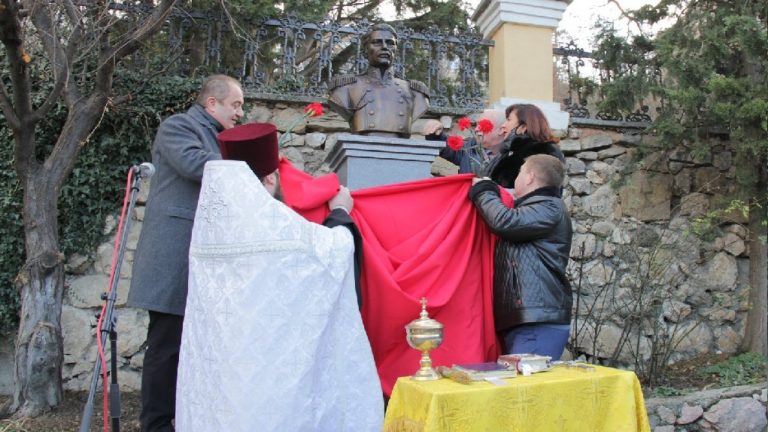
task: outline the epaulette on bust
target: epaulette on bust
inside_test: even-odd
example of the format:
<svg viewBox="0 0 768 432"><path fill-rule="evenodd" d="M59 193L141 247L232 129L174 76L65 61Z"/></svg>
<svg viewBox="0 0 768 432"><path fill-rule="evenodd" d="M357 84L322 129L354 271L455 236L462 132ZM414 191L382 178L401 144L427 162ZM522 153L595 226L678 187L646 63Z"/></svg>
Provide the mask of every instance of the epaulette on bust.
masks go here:
<svg viewBox="0 0 768 432"><path fill-rule="evenodd" d="M408 80L411 89L426 95L427 96L429 96L429 89L423 82L416 80Z"/></svg>
<svg viewBox="0 0 768 432"><path fill-rule="evenodd" d="M329 90L333 90L341 86L352 84L356 83L357 79L356 75L346 74L348 75L339 75L331 77L329 81Z"/></svg>

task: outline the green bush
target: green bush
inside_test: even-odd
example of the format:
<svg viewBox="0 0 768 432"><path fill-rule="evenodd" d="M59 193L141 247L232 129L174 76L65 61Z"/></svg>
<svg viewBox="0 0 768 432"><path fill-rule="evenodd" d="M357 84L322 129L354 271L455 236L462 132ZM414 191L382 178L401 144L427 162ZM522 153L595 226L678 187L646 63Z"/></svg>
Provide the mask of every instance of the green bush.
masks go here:
<svg viewBox="0 0 768 432"><path fill-rule="evenodd" d="M663 386L658 386L652 389L652 393L651 393L653 397L668 397L679 396L683 394L683 391L676 389L672 387L661 385Z"/></svg>
<svg viewBox="0 0 768 432"><path fill-rule="evenodd" d="M115 78L114 95L131 94L130 102L119 106L111 106L99 126L83 149L72 173L62 189L59 201L59 238L61 251L67 255L77 252L86 255L92 254L96 246L104 240L102 231L106 216L113 213L117 216L123 201L127 172L130 166L150 159L150 150L155 131L161 120L171 114L185 111L193 102L200 80L174 77L160 77L149 80L144 75L123 70ZM0 226L0 334L5 334L17 326L19 304L18 293L13 282L25 258L22 212L22 191L13 166L13 136L5 120L0 116L0 212L2 219ZM60 105L42 122L37 131L38 143L37 157L42 160L51 150L66 117L66 109Z"/></svg>

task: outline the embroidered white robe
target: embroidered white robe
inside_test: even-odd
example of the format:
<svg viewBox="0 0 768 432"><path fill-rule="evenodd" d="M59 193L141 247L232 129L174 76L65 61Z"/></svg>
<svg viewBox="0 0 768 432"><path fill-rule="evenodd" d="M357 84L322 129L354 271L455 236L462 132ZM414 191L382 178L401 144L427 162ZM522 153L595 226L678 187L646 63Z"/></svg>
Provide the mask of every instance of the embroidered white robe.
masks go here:
<svg viewBox="0 0 768 432"><path fill-rule="evenodd" d="M182 339L177 388L176 429L181 432L292 431L381 431L383 423L382 393L370 347L357 306L354 284L352 235L345 227L329 228L309 222L270 196L246 164L238 161L213 161L206 164L190 249L189 286Z"/></svg>

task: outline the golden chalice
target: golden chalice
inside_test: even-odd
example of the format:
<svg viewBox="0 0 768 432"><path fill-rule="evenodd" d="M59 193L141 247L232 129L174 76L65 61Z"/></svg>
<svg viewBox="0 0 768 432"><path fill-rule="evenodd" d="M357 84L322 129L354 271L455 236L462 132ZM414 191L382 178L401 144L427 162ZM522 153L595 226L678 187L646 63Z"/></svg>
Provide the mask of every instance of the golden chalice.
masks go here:
<svg viewBox="0 0 768 432"><path fill-rule="evenodd" d="M414 320L405 326L408 344L413 348L421 352L420 369L410 378L416 380L435 380L440 379L440 375L432 368L432 362L429 355L430 351L440 346L443 339L443 325L437 321L429 318L426 308L427 300L422 297L421 302L422 308L419 319Z"/></svg>

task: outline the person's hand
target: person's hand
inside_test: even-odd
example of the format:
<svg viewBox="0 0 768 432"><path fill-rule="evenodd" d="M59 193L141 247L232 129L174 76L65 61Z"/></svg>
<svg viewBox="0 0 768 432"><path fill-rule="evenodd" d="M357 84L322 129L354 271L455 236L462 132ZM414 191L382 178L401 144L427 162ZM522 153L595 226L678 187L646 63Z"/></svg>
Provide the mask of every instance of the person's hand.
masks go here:
<svg viewBox="0 0 768 432"><path fill-rule="evenodd" d="M488 177L477 177L477 176L472 179L472 184L473 186L477 184L478 182L486 180L490 180L489 179Z"/></svg>
<svg viewBox="0 0 768 432"><path fill-rule="evenodd" d="M328 201L328 207L332 210L339 207L343 207L350 214L353 208L354 201L348 188L344 186L340 186L340 190L333 198Z"/></svg>
<svg viewBox="0 0 768 432"><path fill-rule="evenodd" d="M443 131L443 125L439 121L434 119L431 119L426 121L423 127L422 135L426 136L431 135L440 135Z"/></svg>

